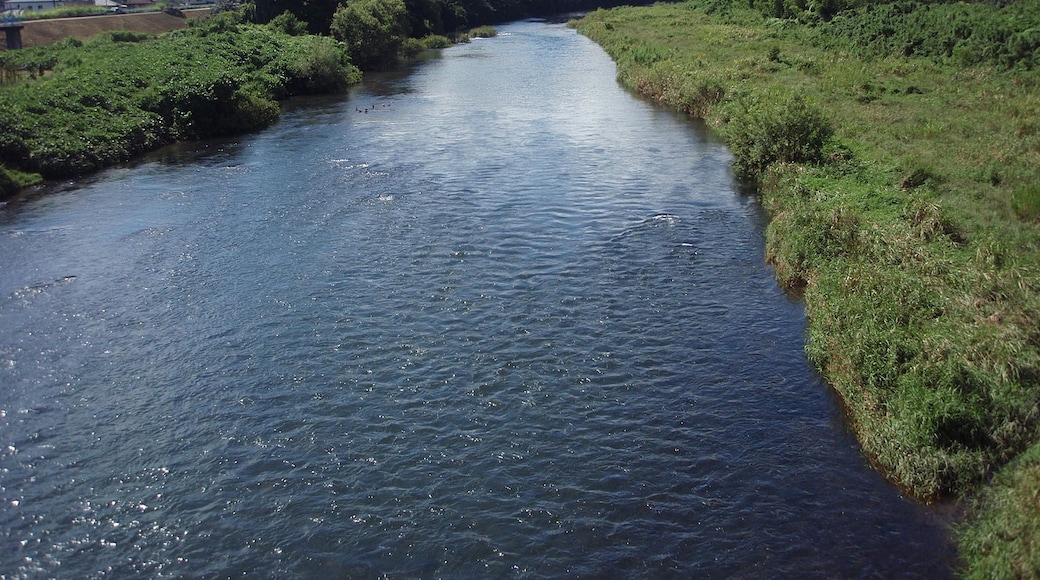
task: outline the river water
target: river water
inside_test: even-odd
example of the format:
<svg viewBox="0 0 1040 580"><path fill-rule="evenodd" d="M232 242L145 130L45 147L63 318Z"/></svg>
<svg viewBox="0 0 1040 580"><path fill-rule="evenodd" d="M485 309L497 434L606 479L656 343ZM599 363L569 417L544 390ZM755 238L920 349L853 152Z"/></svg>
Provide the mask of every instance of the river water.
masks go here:
<svg viewBox="0 0 1040 580"><path fill-rule="evenodd" d="M780 291L763 259L763 215L754 199L738 192L725 149L697 125L631 96L616 84L614 65L597 46L562 25L525 21L501 27L499 37L457 46L392 74L374 75L349 95L292 104L274 128L241 139L183 145L82 181L52 185L0 206L0 572L9 577L579 577L944 577L954 559L943 515L909 501L869 467L844 424L836 399L805 361L803 305Z"/></svg>

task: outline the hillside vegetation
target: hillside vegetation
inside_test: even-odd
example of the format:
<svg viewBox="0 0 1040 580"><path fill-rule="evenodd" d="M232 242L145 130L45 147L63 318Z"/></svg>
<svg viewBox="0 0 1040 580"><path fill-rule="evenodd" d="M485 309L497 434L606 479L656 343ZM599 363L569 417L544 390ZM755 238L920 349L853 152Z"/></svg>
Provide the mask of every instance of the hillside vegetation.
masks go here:
<svg viewBox="0 0 1040 580"><path fill-rule="evenodd" d="M970 574L989 577L1034 576L1040 572L1040 513L1035 492L1040 486L1040 83L1036 48L1040 43L1040 4L1026 1L1006 5L896 3L811 11L772 1L757 11L722 0L594 12L579 22L578 30L600 43L617 62L619 79L639 92L708 121L731 146L738 175L757 184L771 219L767 232L768 256L784 286L803 292L810 320L806 352L843 398L850 421L872 463L908 492L923 501L972 497L976 506L960 538Z"/></svg>

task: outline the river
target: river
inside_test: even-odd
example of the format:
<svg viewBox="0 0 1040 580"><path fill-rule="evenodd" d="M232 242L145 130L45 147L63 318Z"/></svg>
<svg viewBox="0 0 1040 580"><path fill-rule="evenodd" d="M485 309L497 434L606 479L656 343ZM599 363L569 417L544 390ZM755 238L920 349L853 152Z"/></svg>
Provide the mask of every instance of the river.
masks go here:
<svg viewBox="0 0 1040 580"><path fill-rule="evenodd" d="M598 46L562 25L531 21L500 26L499 36L454 47L391 73L371 76L348 95L294 102L269 130L235 139L180 145L86 179L39 188L0 206L0 571L9 578L252 577L945 577L955 559L944 513L912 502L870 468L848 430L834 395L805 360L803 305L779 289L763 257L764 218L755 197L742 193L732 178L729 152L699 125L630 95L616 83L614 65Z"/></svg>

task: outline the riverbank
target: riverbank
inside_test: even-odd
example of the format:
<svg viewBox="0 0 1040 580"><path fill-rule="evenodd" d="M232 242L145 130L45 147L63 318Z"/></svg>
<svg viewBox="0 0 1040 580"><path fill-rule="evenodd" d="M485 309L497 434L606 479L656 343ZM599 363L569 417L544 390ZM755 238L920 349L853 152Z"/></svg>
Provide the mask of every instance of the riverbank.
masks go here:
<svg viewBox="0 0 1040 580"><path fill-rule="evenodd" d="M292 96L339 92L362 78L342 43L327 37L288 34L276 26L261 26L245 22L240 13L224 12L190 28L157 36L126 31L109 32L83 42L72 37L54 45L4 53L0 59L0 112L0 195L10 194L37 180L80 176L124 161L172 142L238 134L267 126L279 116L279 101Z"/></svg>
<svg viewBox="0 0 1040 580"><path fill-rule="evenodd" d="M851 425L875 466L911 495L923 501L981 496L961 546L971 572L1035 573L1036 555L1023 548L1035 541L1040 514L991 499L1006 493L984 485L1004 467L997 483L1016 490L1036 488L1036 462L1010 460L1036 444L1040 405L1040 152L1040 79L1028 66L1012 62L970 62L951 45L949 57L874 52L844 35L840 26L860 31L882 11L853 13L830 22L769 19L750 10L694 2L593 12L577 24L578 30L602 45L617 63L619 80L642 94L705 120L727 141L736 156L735 170L757 184L770 217L767 254L783 286L804 292L810 324L806 351L843 399ZM993 6L964 13L980 21L1002 17ZM1019 555L984 564L982 556L1002 549ZM996 527L984 532L982 522L996 522Z"/></svg>

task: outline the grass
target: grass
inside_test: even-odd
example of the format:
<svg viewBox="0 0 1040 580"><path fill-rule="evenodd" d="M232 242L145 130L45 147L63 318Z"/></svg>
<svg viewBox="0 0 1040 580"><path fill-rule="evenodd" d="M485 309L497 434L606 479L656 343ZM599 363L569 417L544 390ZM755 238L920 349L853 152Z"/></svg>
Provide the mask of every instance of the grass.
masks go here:
<svg viewBox="0 0 1040 580"><path fill-rule="evenodd" d="M972 525L963 529L961 535L962 550L977 555L970 570L966 572L965 577L979 580L997 578L1040 578L1040 504L1037 500L1040 495L1040 445L1036 445L1016 459L1013 465L999 473L991 485L973 507L975 515Z"/></svg>
<svg viewBox="0 0 1040 580"><path fill-rule="evenodd" d="M43 179L37 174L26 173L15 170L9 170L0 165L0 200L5 197L12 196L19 192L23 188L40 183Z"/></svg>
<svg viewBox="0 0 1040 580"><path fill-rule="evenodd" d="M95 16L109 14L109 9L105 7L88 5L82 5L80 6L66 6L46 10L34 11L23 11L20 17L26 20L36 20L88 16Z"/></svg>
<svg viewBox="0 0 1040 580"><path fill-rule="evenodd" d="M737 175L757 183L771 220L767 230L767 254L782 285L803 290L809 318L806 352L845 401L848 418L872 463L908 493L923 501L972 497L1001 469L1018 474L1014 458L1037 443L1040 426L1040 78L1033 68L1032 54L1020 51L1039 21L1032 6L928 6L917 27L948 21L946 10L968 11L965 21L1007 24L1014 9L1025 32L993 35L1012 39L989 60L967 57L965 50L904 51L862 42L844 31L883 25L876 10L849 11L831 23L773 19L720 2L692 2L594 12L576 24L579 31L601 44L617 62L619 80L642 94L707 121L732 148ZM962 552L970 570L976 570L977 545L965 541ZM1036 485L1038 470L1000 479ZM978 512L982 521L1007 506L988 501ZM1009 536L1004 541L1032 546L1036 536L1023 539Z"/></svg>

